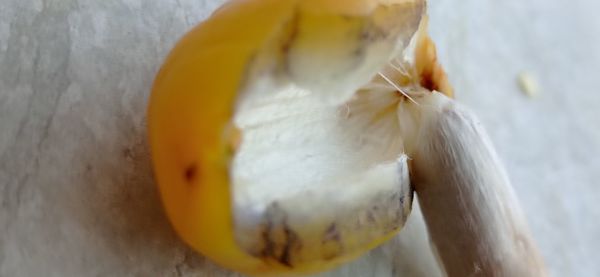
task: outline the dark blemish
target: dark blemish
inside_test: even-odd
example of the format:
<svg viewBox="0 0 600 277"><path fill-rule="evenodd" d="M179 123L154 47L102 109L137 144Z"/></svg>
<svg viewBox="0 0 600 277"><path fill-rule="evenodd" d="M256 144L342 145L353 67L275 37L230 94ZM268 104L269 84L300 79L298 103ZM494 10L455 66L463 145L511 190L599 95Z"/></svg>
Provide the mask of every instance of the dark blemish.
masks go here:
<svg viewBox="0 0 600 277"><path fill-rule="evenodd" d="M127 159L133 159L133 154L131 149L127 148L126 148L122 150L122 156Z"/></svg>
<svg viewBox="0 0 600 277"><path fill-rule="evenodd" d="M284 41L281 46L281 51L286 55L287 55L293 44L293 43L297 37L299 32L299 23L300 15L298 11L296 11L293 16L289 23L289 27L290 29L288 37Z"/></svg>
<svg viewBox="0 0 600 277"><path fill-rule="evenodd" d="M261 252L261 256L266 257L274 256L275 248L275 244L271 239L272 223L269 219L262 231L261 236L265 244L264 248Z"/></svg>
<svg viewBox="0 0 600 277"><path fill-rule="evenodd" d="M339 242L341 239L341 237L337 228L337 225L334 223L332 223L327 229L323 237L323 238L322 242L325 243L325 242L334 241Z"/></svg>
<svg viewBox="0 0 600 277"><path fill-rule="evenodd" d="M414 188L411 184L409 187L409 191L406 193L401 193L398 199L400 204L400 209L398 213L398 219L404 222L406 221L410 212L411 211L414 197Z"/></svg>
<svg viewBox="0 0 600 277"><path fill-rule="evenodd" d="M341 241L341 236L338 228L335 223L330 223L332 224L328 227L323 236L322 243L324 245L331 243L336 247L334 251L326 251L323 256L323 260L331 260L339 256L343 252L344 246Z"/></svg>
<svg viewBox="0 0 600 277"><path fill-rule="evenodd" d="M398 219L397 220L405 221L407 216L407 214L410 210L411 206L406 206L405 199L405 195L401 195L399 199L400 206L399 209L398 216L397 214ZM407 210L408 208L408 212Z"/></svg>
<svg viewBox="0 0 600 277"><path fill-rule="evenodd" d="M274 201L267 209L265 216L266 222L261 233L261 236L264 243L264 247L260 253L260 256L264 258L270 258L275 260L281 264L290 268L293 267L292 261L293 253L299 251L302 247L302 243L299 238L299 237L290 227L287 223L286 215L280 208L278 202ZM283 244L278 244L278 242L273 240L274 233L277 229L276 226L282 226L283 236L284 234L284 240ZM277 223L273 223L275 219Z"/></svg>
<svg viewBox="0 0 600 277"><path fill-rule="evenodd" d="M293 247L298 245L295 243L298 241L298 237L289 227L285 222L284 224L284 228L285 242L281 256L278 258L279 262L286 266L291 267L293 267L291 263L291 252Z"/></svg>
<svg viewBox="0 0 600 277"><path fill-rule="evenodd" d="M290 75L290 50L295 41L299 34L300 12L296 9L293 16L289 22L289 34L285 37L280 50L283 57L283 70Z"/></svg>
<svg viewBox="0 0 600 277"><path fill-rule="evenodd" d="M409 198L409 207L412 206L414 198L415 190L414 186L411 183L409 186L409 193L407 194Z"/></svg>
<svg viewBox="0 0 600 277"><path fill-rule="evenodd" d="M435 81L433 77L433 72L431 71L424 71L421 75L421 80L420 82L422 87L423 87L431 91L440 89L439 88L438 85Z"/></svg>
<svg viewBox="0 0 600 277"><path fill-rule="evenodd" d="M399 226L397 225L390 226L388 230L386 230L386 233L396 232L396 231L400 230L403 225L404 227L404 223Z"/></svg>
<svg viewBox="0 0 600 277"><path fill-rule="evenodd" d="M185 169L184 176L185 180L190 183L193 182L196 177L197 173L197 169L196 164L191 164Z"/></svg>
<svg viewBox="0 0 600 277"><path fill-rule="evenodd" d="M365 44L369 44L369 42L373 42L375 37L374 37L370 31L370 29L367 29L360 32L359 36L359 40Z"/></svg>
<svg viewBox="0 0 600 277"><path fill-rule="evenodd" d="M87 164L86 167L86 171L88 171L88 172L92 170L92 166L89 164Z"/></svg>
<svg viewBox="0 0 600 277"><path fill-rule="evenodd" d="M392 226L386 227L392 229L399 226L396 224L401 224L406 220L404 220L407 207L409 209L410 209L410 206L408 207L405 204L406 196L403 190L392 193L387 201L390 205L390 210L391 212L393 207L393 217L391 222ZM397 203L398 203L398 206L392 206Z"/></svg>
<svg viewBox="0 0 600 277"><path fill-rule="evenodd" d="M397 90L395 91L396 95L400 97L401 101L405 101L409 100L406 94L399 90Z"/></svg>

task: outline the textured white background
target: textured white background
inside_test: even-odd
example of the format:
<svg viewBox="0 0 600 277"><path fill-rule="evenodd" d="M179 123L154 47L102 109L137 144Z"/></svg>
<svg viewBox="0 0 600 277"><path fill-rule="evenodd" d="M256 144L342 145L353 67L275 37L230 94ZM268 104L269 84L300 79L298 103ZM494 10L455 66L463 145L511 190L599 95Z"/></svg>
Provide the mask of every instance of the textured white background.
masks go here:
<svg viewBox="0 0 600 277"><path fill-rule="evenodd" d="M154 276L191 275L212 276L229 274L193 253L176 238L163 215L152 178L145 136L145 106L153 77L166 53L183 33L210 13L221 1L199 0L0 0L0 276ZM431 33L438 44L440 56L457 91L457 98L471 107L480 115L507 166L536 238L553 276L600 276L600 266L595 249L600 247L600 140L600 22L598 1L521 0L430 0ZM390 260L400 255L387 247L335 272L336 276L391 276L407 271L392 265ZM518 91L516 76L522 71L532 72L541 85L540 97L530 99Z"/></svg>

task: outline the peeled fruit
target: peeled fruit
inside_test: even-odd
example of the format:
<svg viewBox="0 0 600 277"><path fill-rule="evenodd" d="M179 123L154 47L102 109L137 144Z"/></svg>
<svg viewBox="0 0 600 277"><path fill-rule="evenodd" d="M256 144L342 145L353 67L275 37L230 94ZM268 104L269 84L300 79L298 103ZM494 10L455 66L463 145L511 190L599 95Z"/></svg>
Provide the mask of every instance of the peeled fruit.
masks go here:
<svg viewBox="0 0 600 277"><path fill-rule="evenodd" d="M426 33L425 0L240 0L229 2L182 38L169 55L155 80L148 111L149 134L156 177L167 214L177 233L192 247L222 266L247 274L280 276L319 272L351 260L389 239L401 229L411 209L413 193L410 183L406 151L412 142L411 111L419 106L412 99L438 91L451 95L451 89L444 73L436 59L434 46Z"/></svg>

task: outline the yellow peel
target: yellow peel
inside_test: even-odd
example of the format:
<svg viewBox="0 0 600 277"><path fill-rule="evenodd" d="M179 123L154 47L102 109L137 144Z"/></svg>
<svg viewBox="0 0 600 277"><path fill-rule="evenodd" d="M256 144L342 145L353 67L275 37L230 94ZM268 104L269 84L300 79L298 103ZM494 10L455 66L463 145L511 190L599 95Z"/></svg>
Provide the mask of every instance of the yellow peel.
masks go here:
<svg viewBox="0 0 600 277"><path fill-rule="evenodd" d="M233 238L228 170L229 159L224 131L232 115L235 98L247 65L252 55L268 38L292 10L293 1L240 1L225 9L220 10L212 17L186 35L171 52L155 81L148 112L149 134L156 177L167 213L177 232L190 245L221 265L241 272L256 273L269 271L264 263L240 250ZM255 16L269 6L270 16ZM237 21L245 27L243 31L232 24Z"/></svg>

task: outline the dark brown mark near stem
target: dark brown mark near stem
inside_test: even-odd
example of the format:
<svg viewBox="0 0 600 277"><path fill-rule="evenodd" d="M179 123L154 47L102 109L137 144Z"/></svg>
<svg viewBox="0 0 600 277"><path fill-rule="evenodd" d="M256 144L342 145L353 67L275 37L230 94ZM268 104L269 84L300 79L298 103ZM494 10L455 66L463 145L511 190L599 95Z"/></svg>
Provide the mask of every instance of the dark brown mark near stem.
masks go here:
<svg viewBox="0 0 600 277"><path fill-rule="evenodd" d="M431 91L438 90L439 90L439 86L434 78L434 73L432 69L425 69L421 74L421 86ZM434 62L438 62L435 59Z"/></svg>

